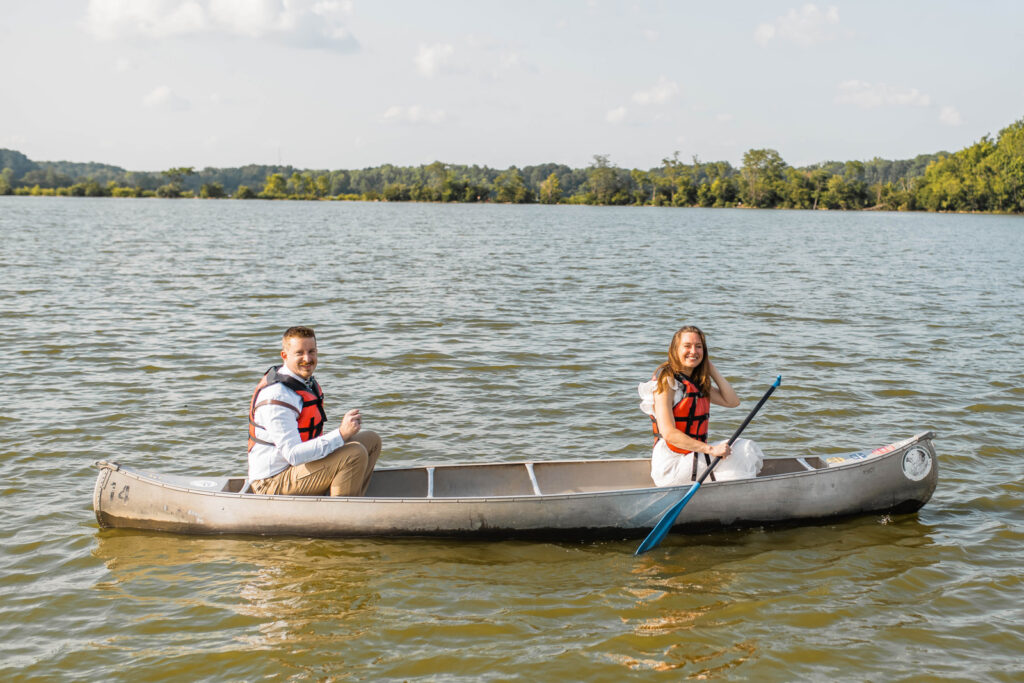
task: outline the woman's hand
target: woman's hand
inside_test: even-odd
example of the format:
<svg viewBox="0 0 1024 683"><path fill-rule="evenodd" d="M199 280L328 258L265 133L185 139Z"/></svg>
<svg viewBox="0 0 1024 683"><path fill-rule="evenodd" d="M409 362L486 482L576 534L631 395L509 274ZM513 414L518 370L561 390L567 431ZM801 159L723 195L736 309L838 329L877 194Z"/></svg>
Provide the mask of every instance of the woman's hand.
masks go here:
<svg viewBox="0 0 1024 683"><path fill-rule="evenodd" d="M740 400L728 381L721 374L713 363L708 358L708 367L709 375L713 382L710 394L710 400L713 404L720 405L724 407L736 407L740 404Z"/></svg>
<svg viewBox="0 0 1024 683"><path fill-rule="evenodd" d="M709 446L708 455L714 457L720 457L724 459L731 454L731 446L726 442L716 444Z"/></svg>

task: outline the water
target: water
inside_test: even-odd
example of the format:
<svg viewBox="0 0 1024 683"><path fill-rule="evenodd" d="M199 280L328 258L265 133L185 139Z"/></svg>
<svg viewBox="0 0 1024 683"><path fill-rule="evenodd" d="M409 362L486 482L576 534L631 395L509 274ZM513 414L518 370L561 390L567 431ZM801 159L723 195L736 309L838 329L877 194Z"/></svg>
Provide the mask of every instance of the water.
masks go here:
<svg viewBox="0 0 1024 683"><path fill-rule="evenodd" d="M592 680L709 678L719 680L1020 680L1024 648L1021 426L1024 422L1024 218L912 214L339 203L0 198L0 341L10 353L1 452L7 476L0 492L0 680L405 680ZM243 472L247 400L262 371L276 360L279 332L293 323L316 327L332 426L348 407L358 407L386 444L381 464L646 456L651 438L634 389L663 357L673 330L686 321L706 330L713 358L744 399L744 408L712 412L712 436L727 437L778 373L784 384L746 432L771 455L846 453L934 429L940 460L940 487L921 513L805 527L671 536L651 554L632 558L638 540L557 543L358 539L202 538L98 529L90 506L97 459L168 472L215 474Z"/></svg>

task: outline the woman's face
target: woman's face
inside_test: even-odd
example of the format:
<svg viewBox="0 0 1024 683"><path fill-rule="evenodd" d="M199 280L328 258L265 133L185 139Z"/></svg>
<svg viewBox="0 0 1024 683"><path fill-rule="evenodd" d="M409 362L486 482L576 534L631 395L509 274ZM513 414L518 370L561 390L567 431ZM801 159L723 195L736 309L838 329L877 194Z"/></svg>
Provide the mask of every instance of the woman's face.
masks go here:
<svg viewBox="0 0 1024 683"><path fill-rule="evenodd" d="M700 335L694 332L684 332L680 339L676 351L677 359L685 370L686 374L691 374L700 364L704 357L704 349Z"/></svg>

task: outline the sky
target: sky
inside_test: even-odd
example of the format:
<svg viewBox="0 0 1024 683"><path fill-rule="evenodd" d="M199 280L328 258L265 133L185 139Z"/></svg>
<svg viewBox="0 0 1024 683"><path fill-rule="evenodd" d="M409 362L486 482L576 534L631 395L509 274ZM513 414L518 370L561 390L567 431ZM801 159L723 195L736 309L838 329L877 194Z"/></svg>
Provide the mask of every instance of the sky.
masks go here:
<svg viewBox="0 0 1024 683"><path fill-rule="evenodd" d="M900 159L966 147L1024 117L1024 3L1016 0L845 0L840 2L612 0L0 0L0 148L16 149L36 161L102 162L138 171L281 163L304 169L353 169L389 164L412 166L437 162L504 168L554 162L585 169L600 154L619 167L650 169L678 152L680 160L727 161L738 167L748 149L774 149L793 167L834 160Z"/></svg>

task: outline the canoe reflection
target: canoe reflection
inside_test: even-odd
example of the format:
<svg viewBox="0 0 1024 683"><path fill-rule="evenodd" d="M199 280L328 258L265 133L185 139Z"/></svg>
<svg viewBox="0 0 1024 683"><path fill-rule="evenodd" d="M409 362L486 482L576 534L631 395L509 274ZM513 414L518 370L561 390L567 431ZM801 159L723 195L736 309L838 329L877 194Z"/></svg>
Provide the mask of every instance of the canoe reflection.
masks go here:
<svg viewBox="0 0 1024 683"><path fill-rule="evenodd" d="M105 530L96 533L98 543L93 555L103 561L111 576L95 586L107 596L118 601L118 611L134 614L152 613L154 601L161 603L156 609L164 620L183 618L174 628L192 629L198 634L226 628L233 631L232 639L249 647L279 646L287 641L291 646L316 647L317 640L328 639L332 642L358 637L365 631L380 596L371 588L379 554L360 541L291 539L213 538Z"/></svg>

